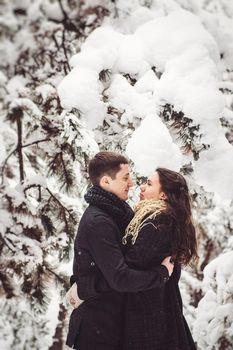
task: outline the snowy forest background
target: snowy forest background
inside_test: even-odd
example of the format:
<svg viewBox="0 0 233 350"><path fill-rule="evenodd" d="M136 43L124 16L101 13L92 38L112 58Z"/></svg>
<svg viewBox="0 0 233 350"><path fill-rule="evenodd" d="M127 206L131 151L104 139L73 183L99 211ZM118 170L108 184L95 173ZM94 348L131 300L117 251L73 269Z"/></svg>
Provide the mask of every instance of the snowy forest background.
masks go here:
<svg viewBox="0 0 233 350"><path fill-rule="evenodd" d="M132 162L133 177L136 185L158 165L180 171L187 177L192 195L194 219L198 228L199 253L200 257L197 267L183 269L180 286L184 303L184 312L200 350L233 349L233 130L233 2L228 0L31 0L0 0L0 102L1 108L0 131L0 199L0 349L35 350L59 350L64 348L70 310L64 301L71 271L73 242L79 219L85 207L83 197L88 185L86 170L88 160L99 150L112 150L126 153ZM130 195L130 205L137 201L138 185Z"/></svg>

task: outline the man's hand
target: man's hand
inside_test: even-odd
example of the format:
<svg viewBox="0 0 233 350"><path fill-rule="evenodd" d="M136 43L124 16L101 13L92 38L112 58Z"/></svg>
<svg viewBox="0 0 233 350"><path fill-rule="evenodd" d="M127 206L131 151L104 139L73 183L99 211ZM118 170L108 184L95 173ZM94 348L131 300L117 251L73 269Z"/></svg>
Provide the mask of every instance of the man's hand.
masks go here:
<svg viewBox="0 0 233 350"><path fill-rule="evenodd" d="M169 278L170 277L173 271L174 267L174 262L171 262L171 256L168 257L167 257L162 261L161 265L164 265L167 269L169 274Z"/></svg>
<svg viewBox="0 0 233 350"><path fill-rule="evenodd" d="M84 300L79 299L77 292L77 285L75 282L70 289L68 291L65 296L66 300L73 308L77 308L83 301Z"/></svg>

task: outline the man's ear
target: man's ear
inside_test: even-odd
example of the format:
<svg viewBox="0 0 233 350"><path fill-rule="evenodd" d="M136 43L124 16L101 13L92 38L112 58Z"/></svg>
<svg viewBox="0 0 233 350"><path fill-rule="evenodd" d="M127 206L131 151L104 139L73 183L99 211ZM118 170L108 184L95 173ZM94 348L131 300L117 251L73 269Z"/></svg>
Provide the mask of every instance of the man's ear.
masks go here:
<svg viewBox="0 0 233 350"><path fill-rule="evenodd" d="M109 179L107 175L103 175L100 180L100 187L104 188L105 189L109 184Z"/></svg>

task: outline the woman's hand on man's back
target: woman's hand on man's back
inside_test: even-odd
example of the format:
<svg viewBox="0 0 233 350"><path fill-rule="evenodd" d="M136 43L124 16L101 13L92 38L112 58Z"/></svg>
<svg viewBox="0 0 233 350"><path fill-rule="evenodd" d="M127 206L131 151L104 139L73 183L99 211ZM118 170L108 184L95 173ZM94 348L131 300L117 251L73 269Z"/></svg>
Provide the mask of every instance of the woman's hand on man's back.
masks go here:
<svg viewBox="0 0 233 350"><path fill-rule="evenodd" d="M174 266L174 262L171 262L171 256L166 257L162 262L161 265L164 265L167 269L169 274L169 278L173 272Z"/></svg>

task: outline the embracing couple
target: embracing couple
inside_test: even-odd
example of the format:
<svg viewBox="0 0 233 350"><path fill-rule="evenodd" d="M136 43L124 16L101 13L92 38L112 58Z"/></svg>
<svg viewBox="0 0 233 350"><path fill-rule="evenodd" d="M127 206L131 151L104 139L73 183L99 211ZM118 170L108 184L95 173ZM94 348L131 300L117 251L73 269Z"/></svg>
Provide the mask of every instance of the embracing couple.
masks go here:
<svg viewBox="0 0 233 350"><path fill-rule="evenodd" d="M74 260L72 281L76 283L79 299L86 300L73 310L70 318L67 345L77 350L195 350L196 348L182 310L182 301L178 285L182 265L186 265L197 258L195 229L192 220L189 192L186 181L183 176L176 172L163 168L159 168L149 176L146 183L141 186L140 201L135 207L134 212L126 202L132 182L129 171L128 160L122 155L107 151L97 153L89 163L88 173L93 186L85 194L85 200L89 204L80 221L74 247Z"/></svg>

